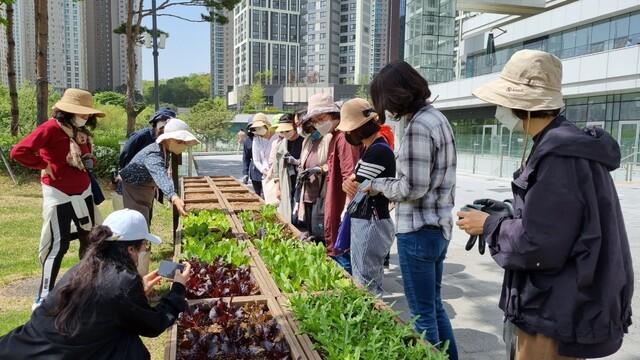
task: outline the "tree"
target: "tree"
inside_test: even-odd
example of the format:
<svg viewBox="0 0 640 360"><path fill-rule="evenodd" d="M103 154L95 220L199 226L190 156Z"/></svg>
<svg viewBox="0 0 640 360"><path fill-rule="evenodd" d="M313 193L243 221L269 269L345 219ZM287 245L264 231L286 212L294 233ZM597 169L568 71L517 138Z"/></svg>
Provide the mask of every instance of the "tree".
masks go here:
<svg viewBox="0 0 640 360"><path fill-rule="evenodd" d="M48 74L47 62L48 56L48 0L34 0L35 8L36 53L36 76L37 98L37 118L38 124L45 122L48 117Z"/></svg>
<svg viewBox="0 0 640 360"><path fill-rule="evenodd" d="M215 143L216 140L223 138L229 126L230 122L233 118L233 113L229 111L223 98L217 97L214 99L203 99L191 108L191 112L187 119L188 124L192 127L195 132L205 137L207 145L211 142Z"/></svg>
<svg viewBox="0 0 640 360"><path fill-rule="evenodd" d="M260 82L256 80L251 86L244 104L243 108L243 112L253 112L263 110L265 107L265 95L264 88Z"/></svg>
<svg viewBox="0 0 640 360"><path fill-rule="evenodd" d="M106 91L102 92L99 92L94 95L94 99L96 103L99 103L105 105L110 105L121 106L122 108L126 108L126 99L125 95L112 91Z"/></svg>
<svg viewBox="0 0 640 360"><path fill-rule="evenodd" d="M369 101L369 93L368 84L369 80L368 76L365 75L361 75L359 80L359 84L360 84L355 95L359 98L365 99Z"/></svg>
<svg viewBox="0 0 640 360"><path fill-rule="evenodd" d="M3 22L6 28L6 36L8 44L7 55L6 60L7 64L9 92L11 108L11 120L10 131L12 136L17 136L19 131L19 110L17 84L15 65L15 45L16 45L13 32L14 16L14 10L13 6L14 0L2 0L2 2L5 6L6 13L6 17Z"/></svg>
<svg viewBox="0 0 640 360"><path fill-rule="evenodd" d="M128 118L127 127L127 133L133 132L135 125L135 80L137 63L135 57L135 46L141 42L141 34L149 30L141 27L142 19L153 14L153 9L144 9L144 0L127 0L127 17L124 26L126 41L127 63L127 114ZM156 8L156 17L166 16L177 18L191 22L211 22L215 21L221 24L225 24L229 21L221 12L225 10L232 10L240 0L189 0L177 1L163 0ZM208 10L208 14L201 14L201 19L190 19L174 14L167 12L177 6L189 6L196 7L200 6ZM137 7L133 4L137 2Z"/></svg>

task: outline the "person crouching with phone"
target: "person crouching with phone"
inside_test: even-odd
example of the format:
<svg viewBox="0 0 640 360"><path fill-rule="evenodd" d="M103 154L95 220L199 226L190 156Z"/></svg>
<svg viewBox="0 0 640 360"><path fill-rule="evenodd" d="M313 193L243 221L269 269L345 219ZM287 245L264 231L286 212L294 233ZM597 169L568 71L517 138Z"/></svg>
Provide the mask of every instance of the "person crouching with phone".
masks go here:
<svg viewBox="0 0 640 360"><path fill-rule="evenodd" d="M33 313L29 321L0 339L0 359L149 359L150 355L139 336L157 337L175 322L180 312L186 310L185 285L190 276L191 267L187 262L183 271L176 271L171 289L154 308L150 306L147 296L161 280L156 270L141 278L136 269L139 252L143 251L145 241L160 244L162 240L148 232L144 216L135 210L125 209L114 212L107 217L102 226L95 226L90 233L91 245L80 263L69 270L56 285L51 293Z"/></svg>

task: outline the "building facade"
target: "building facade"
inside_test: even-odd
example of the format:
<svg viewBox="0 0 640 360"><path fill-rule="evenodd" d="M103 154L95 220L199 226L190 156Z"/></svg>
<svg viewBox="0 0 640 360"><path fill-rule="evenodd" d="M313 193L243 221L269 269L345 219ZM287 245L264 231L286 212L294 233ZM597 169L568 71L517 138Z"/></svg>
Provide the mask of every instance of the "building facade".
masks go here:
<svg viewBox="0 0 640 360"><path fill-rule="evenodd" d="M390 55L392 50L390 46L392 42L390 39L391 15L393 14L391 7L392 0L372 0L371 12L372 32L370 39L370 79L385 65L389 62Z"/></svg>
<svg viewBox="0 0 640 360"><path fill-rule="evenodd" d="M301 0L301 7L300 39L301 47L301 60L298 83L325 85L338 82L340 41L340 0Z"/></svg>
<svg viewBox="0 0 640 360"><path fill-rule="evenodd" d="M456 0L406 0L404 60L413 66L431 83L437 83L450 81L454 79L455 55L454 57Z"/></svg>
<svg viewBox="0 0 640 360"><path fill-rule="evenodd" d="M258 80L259 75L263 76L262 80L269 84L284 84L296 81L300 63L300 39L299 34L300 0L242 0L234 9L234 88L250 85L253 81Z"/></svg>
<svg viewBox="0 0 640 360"><path fill-rule="evenodd" d="M340 57L339 84L365 84L369 82L370 68L372 25L371 0L350 0L341 2L340 23Z"/></svg>
<svg viewBox="0 0 640 360"><path fill-rule="evenodd" d="M225 11L224 14L228 19L228 23L224 24L220 24L214 21L210 24L211 58L210 72L211 76L211 98L222 97L226 98L227 93L233 89L233 54L234 50L233 41L233 25L234 17L232 11Z"/></svg>
<svg viewBox="0 0 640 360"><path fill-rule="evenodd" d="M563 66L562 90L565 97L565 116L579 126L600 126L619 140L623 162L640 162L640 26L640 5L637 1L605 2L594 0L571 1L533 16L482 14L464 20L463 27L461 53L463 67L460 79L431 86L432 93L439 96L435 105L442 110L452 123L460 156L460 168L495 175L509 176L519 164L525 142L522 134L510 132L495 120L495 109L472 96L472 90L496 78L512 54L521 49L536 49L553 53L561 59ZM489 30L498 26L507 32L495 38L496 53L487 54L485 48Z"/></svg>

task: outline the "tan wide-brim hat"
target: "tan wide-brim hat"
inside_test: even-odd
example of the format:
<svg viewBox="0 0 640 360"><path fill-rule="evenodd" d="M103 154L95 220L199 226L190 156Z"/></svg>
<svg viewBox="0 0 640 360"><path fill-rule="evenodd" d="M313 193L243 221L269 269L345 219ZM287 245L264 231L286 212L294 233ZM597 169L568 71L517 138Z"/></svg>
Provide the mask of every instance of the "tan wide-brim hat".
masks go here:
<svg viewBox="0 0 640 360"><path fill-rule="evenodd" d="M276 130L278 132L285 132L293 130L295 130L294 123L293 125L294 120L289 116L285 115L280 118L280 120L278 126Z"/></svg>
<svg viewBox="0 0 640 360"><path fill-rule="evenodd" d="M265 127L270 128L271 124L268 120L267 116L263 113L256 113L253 118L250 128L251 129L262 127L264 126Z"/></svg>
<svg viewBox="0 0 640 360"><path fill-rule="evenodd" d="M307 112L303 118L303 123L319 115L330 113L339 113L340 109L339 108L334 101L332 96L328 94L321 93L312 95L309 99Z"/></svg>
<svg viewBox="0 0 640 360"><path fill-rule="evenodd" d="M69 88L64 93L62 97L54 106L54 108L68 113L80 115L94 115L98 117L105 117L105 113L94 108L92 96L88 91L73 88Z"/></svg>
<svg viewBox="0 0 640 360"><path fill-rule="evenodd" d="M172 139L181 141L185 142L189 146L196 145L200 142L191 131L189 127L185 122L181 120L176 118L171 118L167 123L164 128L164 133L159 136L156 140L158 144L165 140Z"/></svg>
<svg viewBox="0 0 640 360"><path fill-rule="evenodd" d="M520 50L512 55L509 61L504 66L499 78L474 90L473 95L486 102L512 109L519 109L529 111L552 110L564 107L562 92L562 62L555 56L546 52L534 50Z"/></svg>
<svg viewBox="0 0 640 360"><path fill-rule="evenodd" d="M359 128L368 122L376 118L377 114L367 100L359 98L355 98L347 101L342 105L340 113L340 122L336 129L345 132L350 132Z"/></svg>

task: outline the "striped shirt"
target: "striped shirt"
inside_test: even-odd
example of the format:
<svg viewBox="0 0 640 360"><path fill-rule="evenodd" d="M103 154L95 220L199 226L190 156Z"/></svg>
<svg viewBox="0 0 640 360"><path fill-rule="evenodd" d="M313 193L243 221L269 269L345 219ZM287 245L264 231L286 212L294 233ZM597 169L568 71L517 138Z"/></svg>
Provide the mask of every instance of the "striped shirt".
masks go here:
<svg viewBox="0 0 640 360"><path fill-rule="evenodd" d="M456 153L455 142L449 122L443 114L430 105L426 105L414 115L407 127L396 156L397 168L397 178L379 178L372 181L372 190L383 193L389 200L397 202L396 213L396 224L398 233L407 233L416 231L427 225L440 226L446 239L450 240L453 223L452 211L454 203L456 176Z"/></svg>

